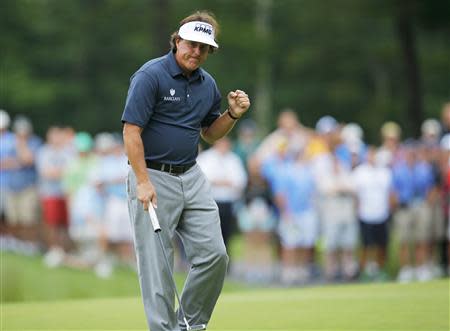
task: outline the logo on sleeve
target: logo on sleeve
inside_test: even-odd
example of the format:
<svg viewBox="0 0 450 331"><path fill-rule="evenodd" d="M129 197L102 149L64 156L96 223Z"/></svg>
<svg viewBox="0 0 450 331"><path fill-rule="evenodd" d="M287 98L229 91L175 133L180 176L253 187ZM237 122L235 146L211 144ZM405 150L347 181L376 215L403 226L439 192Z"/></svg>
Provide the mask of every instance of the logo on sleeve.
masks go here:
<svg viewBox="0 0 450 331"><path fill-rule="evenodd" d="M181 101L181 98L177 96L177 97L175 96L176 92L175 89L172 88L169 90L170 96L164 96L163 99L164 101L168 101L175 102Z"/></svg>

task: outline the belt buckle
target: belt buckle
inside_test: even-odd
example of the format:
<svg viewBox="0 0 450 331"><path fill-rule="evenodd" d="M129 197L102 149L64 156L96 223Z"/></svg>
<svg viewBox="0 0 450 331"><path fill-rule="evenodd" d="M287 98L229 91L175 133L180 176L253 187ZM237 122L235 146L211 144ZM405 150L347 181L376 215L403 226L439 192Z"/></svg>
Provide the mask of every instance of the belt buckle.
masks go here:
<svg viewBox="0 0 450 331"><path fill-rule="evenodd" d="M174 165L170 164L169 166L168 164L168 168L167 172L171 175L177 175L176 168Z"/></svg>

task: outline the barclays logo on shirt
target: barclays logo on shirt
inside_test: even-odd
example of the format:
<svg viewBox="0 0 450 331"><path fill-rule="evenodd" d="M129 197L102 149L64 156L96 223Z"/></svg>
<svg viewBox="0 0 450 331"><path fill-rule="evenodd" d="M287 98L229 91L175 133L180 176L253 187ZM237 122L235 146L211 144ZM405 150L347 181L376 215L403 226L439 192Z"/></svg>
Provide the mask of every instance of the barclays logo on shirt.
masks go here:
<svg viewBox="0 0 450 331"><path fill-rule="evenodd" d="M176 92L173 88L169 90L170 96L164 96L163 99L164 101L168 101L175 102L181 101L181 99L180 97L176 97L174 96Z"/></svg>

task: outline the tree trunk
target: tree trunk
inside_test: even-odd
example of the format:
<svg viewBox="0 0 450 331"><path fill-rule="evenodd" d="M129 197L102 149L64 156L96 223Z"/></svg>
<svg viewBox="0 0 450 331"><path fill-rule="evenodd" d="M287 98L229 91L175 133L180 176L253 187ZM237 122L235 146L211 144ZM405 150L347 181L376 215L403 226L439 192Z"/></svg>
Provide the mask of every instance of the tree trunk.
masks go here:
<svg viewBox="0 0 450 331"><path fill-rule="evenodd" d="M152 31L151 32L152 42L154 42L154 47L152 48L155 52L155 56L159 56L163 54L168 52L170 48L169 42L171 33L169 25L169 17L171 17L170 8L171 0L151 0L149 4L153 10L153 18L151 26Z"/></svg>
<svg viewBox="0 0 450 331"><path fill-rule="evenodd" d="M413 20L413 16L415 1L401 0L397 0L397 15L396 20L398 36L405 66L405 74L408 100L407 105L407 112L406 116L409 127L413 134L417 136L420 135L420 127L423 120L423 101L420 71L417 57L416 38Z"/></svg>
<svg viewBox="0 0 450 331"><path fill-rule="evenodd" d="M272 98L271 78L272 72L270 56L266 49L258 55L256 66L256 83L254 100L252 108L254 109L254 117L258 125L259 133L263 135L267 134L271 128L271 124L272 120L271 116ZM257 0L256 7L255 28L257 33L257 37L260 45L269 45L271 36L270 14L272 5L272 0Z"/></svg>

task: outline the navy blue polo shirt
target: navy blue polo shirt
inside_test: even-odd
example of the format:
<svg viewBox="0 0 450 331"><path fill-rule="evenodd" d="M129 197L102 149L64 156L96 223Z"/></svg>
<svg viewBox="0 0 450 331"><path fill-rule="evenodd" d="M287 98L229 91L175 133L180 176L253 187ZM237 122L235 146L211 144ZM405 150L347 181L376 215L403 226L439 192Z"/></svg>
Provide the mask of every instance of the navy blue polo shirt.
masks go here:
<svg viewBox="0 0 450 331"><path fill-rule="evenodd" d="M122 118L122 121L144 128L141 134L144 146L145 160L177 165L186 164L194 162L197 156L201 127L207 127L220 116L221 95L213 78L204 70L200 68L193 72L189 78L184 76L181 69L176 62L174 54L170 51L167 55L147 62L131 77L131 81Z"/></svg>

